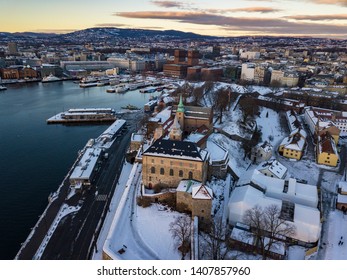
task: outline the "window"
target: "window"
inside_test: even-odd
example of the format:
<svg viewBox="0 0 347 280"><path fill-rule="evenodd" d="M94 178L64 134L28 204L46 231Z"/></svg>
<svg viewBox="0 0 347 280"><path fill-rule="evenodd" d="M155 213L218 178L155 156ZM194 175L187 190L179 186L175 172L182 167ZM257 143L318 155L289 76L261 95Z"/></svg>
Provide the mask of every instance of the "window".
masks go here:
<svg viewBox="0 0 347 280"><path fill-rule="evenodd" d="M151 159L151 162L154 163L154 159Z"/></svg>
<svg viewBox="0 0 347 280"><path fill-rule="evenodd" d="M151 173L154 174L155 172L155 167L151 167Z"/></svg>
<svg viewBox="0 0 347 280"><path fill-rule="evenodd" d="M160 168L160 174L163 175L165 174L164 169L165 168Z"/></svg>
<svg viewBox="0 0 347 280"><path fill-rule="evenodd" d="M164 162L165 161L161 160L161 164L164 164Z"/></svg>
<svg viewBox="0 0 347 280"><path fill-rule="evenodd" d="M193 179L193 172L191 170L189 173L189 179Z"/></svg>
<svg viewBox="0 0 347 280"><path fill-rule="evenodd" d="M174 170L172 169L170 169L170 176L174 176Z"/></svg>
<svg viewBox="0 0 347 280"><path fill-rule="evenodd" d="M181 170L179 170L179 177L183 177L183 171Z"/></svg>

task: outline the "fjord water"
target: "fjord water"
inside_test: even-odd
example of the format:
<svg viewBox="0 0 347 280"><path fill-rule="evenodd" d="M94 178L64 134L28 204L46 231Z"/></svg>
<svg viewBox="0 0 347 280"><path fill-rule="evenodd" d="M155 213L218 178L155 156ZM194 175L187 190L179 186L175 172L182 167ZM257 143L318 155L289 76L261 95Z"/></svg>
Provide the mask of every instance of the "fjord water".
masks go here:
<svg viewBox="0 0 347 280"><path fill-rule="evenodd" d="M0 92L0 238L0 259L13 259L20 248L21 243L25 241L29 233L48 203L47 197L51 192L56 190L75 160L78 152L87 142L91 138L96 138L106 129L108 125L88 125L78 126L46 125L46 119L62 111L72 108L103 107L110 107L118 110L129 103L142 108L144 103L148 101L149 96L136 91L128 92L124 94L106 93L106 87L99 87L82 89L71 81L44 84L36 83L17 86L9 86L7 91Z"/></svg>

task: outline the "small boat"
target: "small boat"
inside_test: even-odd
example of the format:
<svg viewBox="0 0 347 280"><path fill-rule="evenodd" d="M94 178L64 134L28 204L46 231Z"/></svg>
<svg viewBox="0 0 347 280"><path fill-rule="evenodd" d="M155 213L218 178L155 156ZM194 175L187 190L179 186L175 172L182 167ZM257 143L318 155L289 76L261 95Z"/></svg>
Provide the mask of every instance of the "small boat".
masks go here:
<svg viewBox="0 0 347 280"><path fill-rule="evenodd" d="M7 87L0 85L0 91L7 90Z"/></svg>
<svg viewBox="0 0 347 280"><path fill-rule="evenodd" d="M111 93L115 93L115 91L114 87L111 87L107 89L106 92Z"/></svg>
<svg viewBox="0 0 347 280"><path fill-rule="evenodd" d="M122 109L135 110L139 110L141 109L133 105L129 104L126 106L121 107Z"/></svg>

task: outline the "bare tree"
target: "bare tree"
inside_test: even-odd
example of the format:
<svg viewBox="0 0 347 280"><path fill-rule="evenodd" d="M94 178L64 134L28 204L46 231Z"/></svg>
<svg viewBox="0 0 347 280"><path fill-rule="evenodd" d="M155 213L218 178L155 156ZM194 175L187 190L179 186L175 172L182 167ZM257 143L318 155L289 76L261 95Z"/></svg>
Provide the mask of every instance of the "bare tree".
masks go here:
<svg viewBox="0 0 347 280"><path fill-rule="evenodd" d="M251 228L252 234L256 238L254 244L259 250L261 254L263 259L267 259L271 249L275 249L279 244L281 242L285 241L286 237L291 237L295 235L296 229L294 225L287 220L281 217L281 211L277 205L273 204L268 206L264 208L258 205L254 206L253 208L246 211L243 218L243 222Z"/></svg>
<svg viewBox="0 0 347 280"><path fill-rule="evenodd" d="M180 216L176 217L174 221L170 223L169 228L170 234L171 232L172 237L177 243L178 249L181 253L181 259L183 260L188 252L190 251L190 247L191 227L191 219L189 216L183 215L185 216Z"/></svg>
<svg viewBox="0 0 347 280"><path fill-rule="evenodd" d="M224 110L225 112L228 107L230 102L230 94L231 94L229 90L224 88L220 88L215 92L213 94L213 109L219 112L219 122L222 123L222 117Z"/></svg>
<svg viewBox="0 0 347 280"><path fill-rule="evenodd" d="M206 255L208 259L217 260L222 260L226 259L227 255L231 250L228 240L229 232L229 228L223 222L221 218L220 218L213 221L208 228L208 233L203 233L202 235L204 242L204 248L202 248Z"/></svg>
<svg viewBox="0 0 347 280"><path fill-rule="evenodd" d="M242 110L243 114L243 121L246 122L246 121L249 116L253 117L259 113L259 108L254 98L247 96L243 96L245 97L241 97L239 101L239 104Z"/></svg>
<svg viewBox="0 0 347 280"><path fill-rule="evenodd" d="M194 105L200 105L203 98L204 93L204 89L203 86L199 86L201 87L195 87L192 92L192 95L194 99Z"/></svg>

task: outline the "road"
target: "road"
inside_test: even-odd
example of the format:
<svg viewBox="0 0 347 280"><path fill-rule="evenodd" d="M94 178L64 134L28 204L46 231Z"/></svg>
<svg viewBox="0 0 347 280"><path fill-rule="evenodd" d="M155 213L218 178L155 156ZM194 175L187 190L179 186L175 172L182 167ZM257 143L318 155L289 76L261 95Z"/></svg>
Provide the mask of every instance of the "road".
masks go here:
<svg viewBox="0 0 347 280"><path fill-rule="evenodd" d="M62 204L66 204L70 206L81 206L80 210L63 218L50 238L41 256L41 259L52 260L67 260L71 259L78 260L89 259L94 243L97 239L98 232L100 229L116 186L123 164L125 157L125 153L129 145L131 133L134 132L138 121L142 117L141 113L134 113L123 116L127 121L128 129L121 134L117 139L108 152L109 157L101 162L99 170L95 177L90 189L82 193L78 193L67 200L67 196L69 185L68 179L64 180L63 186L57 199L46 209L37 225L36 229L29 241L21 250L17 255L17 259L32 259L37 251L48 230L59 210Z"/></svg>

